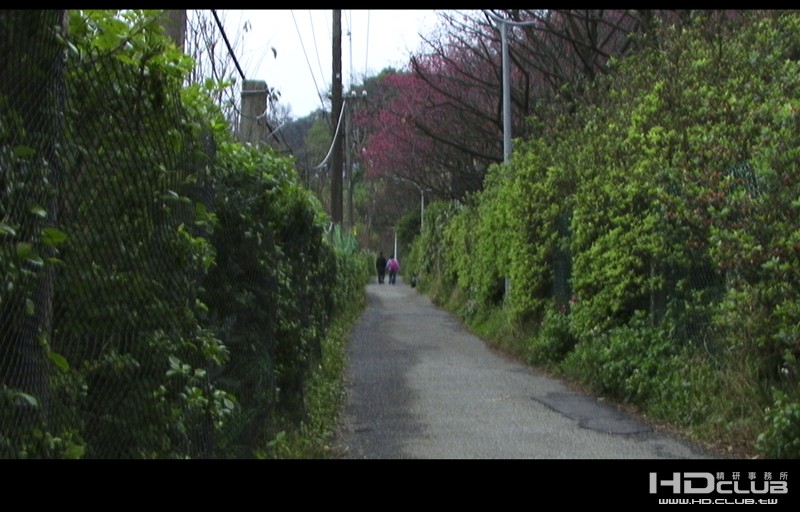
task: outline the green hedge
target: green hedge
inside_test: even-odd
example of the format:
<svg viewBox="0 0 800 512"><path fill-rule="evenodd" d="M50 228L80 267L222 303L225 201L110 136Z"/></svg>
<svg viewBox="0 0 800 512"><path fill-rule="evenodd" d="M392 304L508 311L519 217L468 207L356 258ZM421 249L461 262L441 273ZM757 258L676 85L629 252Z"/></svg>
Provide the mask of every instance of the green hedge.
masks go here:
<svg viewBox="0 0 800 512"><path fill-rule="evenodd" d="M66 62L62 75L29 70L32 79L54 76L48 114L39 116L12 83L4 80L0 98L0 160L4 165L1 192L15 201L0 201L0 269L4 270L0 328L0 457L176 458L256 456L280 429L298 428L306 416L305 387L321 362L321 344L334 318L349 303L361 303L367 258L348 236L334 241L320 203L299 183L292 161L269 150L236 144L219 109L210 101L212 83L188 87L182 83L192 63L164 37L156 21L160 11L86 11L70 10L68 40L59 31L61 12L3 12L0 23L14 35L28 22L31 40L6 39L6 53L34 62L34 52L51 45L42 62ZM56 127L42 123L55 118ZM14 62L3 60L4 71Z"/></svg>
<svg viewBox="0 0 800 512"><path fill-rule="evenodd" d="M799 402L800 300L799 146L800 136L800 16L793 12L748 13L732 18L697 16L681 27L660 26L638 53L611 63L612 73L594 80L582 105L576 105L570 116L535 125L536 139L518 142L511 163L490 169L484 190L466 205L447 207L457 212L438 238L422 234L420 264L432 272L435 253L447 255L448 268L430 279L456 282L471 305L465 311L503 306L510 321L524 327L520 338L531 360L553 366L607 394L637 404L655 416L691 426L707 435L742 439L768 456L798 456L790 440L800 431L795 410Z"/></svg>

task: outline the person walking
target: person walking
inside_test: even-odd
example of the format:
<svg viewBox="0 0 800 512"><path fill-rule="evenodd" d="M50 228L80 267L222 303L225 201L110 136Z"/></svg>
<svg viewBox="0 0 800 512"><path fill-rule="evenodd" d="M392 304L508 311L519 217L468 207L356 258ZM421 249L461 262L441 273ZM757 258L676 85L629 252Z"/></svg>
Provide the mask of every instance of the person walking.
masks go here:
<svg viewBox="0 0 800 512"><path fill-rule="evenodd" d="M384 284L385 276L387 268L387 261L383 254L382 250L378 256L376 260L376 267L378 279L378 284Z"/></svg>
<svg viewBox="0 0 800 512"><path fill-rule="evenodd" d="M386 265L386 269L389 274L389 284L395 285L396 281L396 277L399 270L399 263L392 253Z"/></svg>

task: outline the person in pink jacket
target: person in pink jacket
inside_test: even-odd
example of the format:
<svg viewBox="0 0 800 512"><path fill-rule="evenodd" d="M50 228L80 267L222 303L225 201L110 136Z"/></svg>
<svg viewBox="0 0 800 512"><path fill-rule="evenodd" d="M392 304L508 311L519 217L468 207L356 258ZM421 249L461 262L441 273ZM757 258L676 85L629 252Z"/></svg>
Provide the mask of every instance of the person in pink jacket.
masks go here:
<svg viewBox="0 0 800 512"><path fill-rule="evenodd" d="M396 277L399 270L399 263L392 253L386 265L386 269L389 275L389 284L395 285L396 281Z"/></svg>

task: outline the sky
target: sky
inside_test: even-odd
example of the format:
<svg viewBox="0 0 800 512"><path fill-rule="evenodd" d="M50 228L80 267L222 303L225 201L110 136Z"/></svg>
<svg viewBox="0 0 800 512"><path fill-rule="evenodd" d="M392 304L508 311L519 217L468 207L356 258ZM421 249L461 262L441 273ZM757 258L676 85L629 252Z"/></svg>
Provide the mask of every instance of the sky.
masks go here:
<svg viewBox="0 0 800 512"><path fill-rule="evenodd" d="M281 92L280 103L291 106L291 117L300 118L320 108L332 81L332 10L218 10L219 15L247 80L265 80L268 86ZM430 35L436 26L437 16L434 10L342 10L342 68L344 92L350 91L350 83L360 84L364 77L374 76L387 67L402 68L408 64L410 54L420 48L420 35ZM246 23L250 28L243 32Z"/></svg>

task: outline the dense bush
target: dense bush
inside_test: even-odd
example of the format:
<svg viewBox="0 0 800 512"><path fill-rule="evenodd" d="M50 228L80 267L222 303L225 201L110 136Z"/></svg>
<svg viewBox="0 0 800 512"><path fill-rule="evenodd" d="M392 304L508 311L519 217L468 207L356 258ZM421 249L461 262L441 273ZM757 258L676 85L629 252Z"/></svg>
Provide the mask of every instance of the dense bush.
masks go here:
<svg viewBox="0 0 800 512"><path fill-rule="evenodd" d="M422 231L419 236L415 238L403 263L402 271L406 277L417 272L423 290L431 290L431 286L439 286L444 285L444 289L449 288L448 284L442 280L441 275L452 275L454 264L454 257L447 253L444 241L446 235L445 230L451 219L457 212L457 207L449 202L437 201L427 205L424 213L425 217Z"/></svg>
<svg viewBox="0 0 800 512"><path fill-rule="evenodd" d="M511 163L490 169L485 189L455 215L442 240L425 239L425 252L468 256L447 279L455 279L475 310L503 305L511 320L526 327L521 339L531 360L553 365L614 398L638 404L653 415L723 436L748 436L755 447L754 428L762 428L763 411L769 407L769 428L758 445L770 456L787 456L776 447L795 435L798 394L800 243L798 172L800 129L800 17L794 12L743 13L732 17L697 14L680 27L664 25L643 39L640 51L611 62L609 75L596 77L579 104L570 96L571 114L534 126L535 139L518 143Z"/></svg>
<svg viewBox="0 0 800 512"><path fill-rule="evenodd" d="M561 362L575 347L577 340L572 332L569 315L565 308L558 309L552 307L546 309L543 319L538 330L533 335L525 348L528 361L535 364L556 364Z"/></svg>
<svg viewBox="0 0 800 512"><path fill-rule="evenodd" d="M765 418L767 425L766 430L759 435L757 442L760 449L769 457L800 459L800 402L791 399L784 393L776 390L774 403L766 411Z"/></svg>
<svg viewBox="0 0 800 512"><path fill-rule="evenodd" d="M51 51L40 59L46 63L66 63L62 74L28 69L50 94L36 109L5 79L0 94L0 162L3 166L0 211L0 262L4 286L0 301L0 349L0 457L164 458L254 456L281 429L298 428L306 416L305 388L322 361L322 344L333 319L349 303L360 304L365 276L365 258L349 237L335 241L321 206L298 181L291 161L270 151L236 143L218 108L211 103L207 85L184 87L183 80L192 63L166 39L156 21L160 11L87 11L70 10L68 40L60 33L59 12L2 13L0 23L11 34L26 32L30 38L6 40L6 55L28 55L49 42Z"/></svg>

